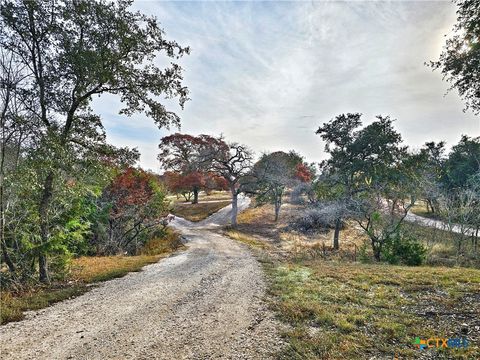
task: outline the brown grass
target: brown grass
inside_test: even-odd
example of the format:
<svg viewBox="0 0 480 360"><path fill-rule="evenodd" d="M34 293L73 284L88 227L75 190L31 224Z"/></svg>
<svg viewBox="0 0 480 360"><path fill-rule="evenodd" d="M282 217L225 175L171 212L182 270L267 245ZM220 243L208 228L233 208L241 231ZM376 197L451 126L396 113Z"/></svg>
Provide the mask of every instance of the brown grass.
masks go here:
<svg viewBox="0 0 480 360"><path fill-rule="evenodd" d="M270 281L270 292L273 297L272 305L284 322L288 324L284 335L288 343L286 348L279 356L283 359L393 359L395 355L400 359L418 358L420 354L412 343L415 337L426 339L430 337L448 338L467 336L470 346L466 349L423 350L429 352L428 358L469 359L480 358L480 308L480 269L442 267L410 267L379 264L361 264L352 256L368 238L350 221L341 233L341 250L337 252L330 248L334 232L308 236L290 231L286 228L288 222L299 208L294 206L283 206L279 223L273 223L273 210L268 205L247 210L239 216L239 226L233 234L227 230L229 236L260 250L259 258L263 262ZM429 246L429 262L438 257L454 259L455 238L451 234L411 225L420 240ZM463 324L467 324L468 334L463 335ZM282 251L282 256L277 256L273 248ZM269 246L262 246L260 242L266 242Z"/></svg>
<svg viewBox="0 0 480 360"><path fill-rule="evenodd" d="M342 359L393 358L395 353L400 358L416 358L420 353L411 343L416 336L425 339L432 337L447 338L462 337L462 324L466 323L471 332L467 335L470 345L466 350L446 349L445 358L478 358L480 337L475 327L480 325L480 311L477 305L480 298L480 270L420 267L415 268L384 265L371 265L313 260L290 263L274 263L266 267L271 280L271 292L277 300L274 305L283 320L292 326L285 334L290 343L280 358L291 359ZM440 351L432 348L432 352Z"/></svg>
<svg viewBox="0 0 480 360"><path fill-rule="evenodd" d="M425 202L421 201L423 202L418 202L412 207L410 211L415 214L424 217L433 219L437 219L441 218L439 216L428 211L427 207Z"/></svg>
<svg viewBox="0 0 480 360"><path fill-rule="evenodd" d="M190 221L197 222L205 219L211 215L218 211L224 207L231 204L231 200L225 200L223 201L214 202L210 203L204 202L205 203L199 202L198 204L184 203L174 203L173 206L172 213L176 215L184 218Z"/></svg>
<svg viewBox="0 0 480 360"><path fill-rule="evenodd" d="M226 191L214 191L212 192L208 195L204 192L203 191L199 193L199 202L208 201L213 201L230 200L231 198L231 193ZM176 195L172 195L168 197L173 203L189 203L192 201L186 201L184 197L182 196L177 197Z"/></svg>
<svg viewBox="0 0 480 360"><path fill-rule="evenodd" d="M223 233L227 236L233 239L248 245L255 248L265 249L269 247L270 247L270 245L264 241L261 240L256 237L242 233L236 230L232 229L228 229Z"/></svg>

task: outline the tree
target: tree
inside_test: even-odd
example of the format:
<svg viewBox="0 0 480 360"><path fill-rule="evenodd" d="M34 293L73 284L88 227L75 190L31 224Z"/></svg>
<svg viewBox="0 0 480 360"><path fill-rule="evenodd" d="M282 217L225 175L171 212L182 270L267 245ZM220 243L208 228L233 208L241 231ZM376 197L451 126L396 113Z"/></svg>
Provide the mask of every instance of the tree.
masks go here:
<svg viewBox="0 0 480 360"><path fill-rule="evenodd" d="M183 177L182 184L191 186L187 187L193 192L194 196L192 204L198 203L198 193L205 185L204 175L209 171L210 163L205 160L203 154L217 141L213 137L206 135L192 136L192 135L176 133L162 138L159 145L160 152L158 158L164 170L178 173Z"/></svg>
<svg viewBox="0 0 480 360"><path fill-rule="evenodd" d="M154 65L153 60L161 52L172 58L177 58L190 51L173 41L167 41L156 19L128 10L131 1L108 2L104 1L20 1L6 0L0 6L1 32L0 45L15 54L25 69L28 76L22 84L22 92L25 96L30 118L40 123L36 134L39 145L43 147L44 163L45 167L38 172L42 185L38 195L37 217L40 230L39 275L41 281L49 282L46 251L51 235L52 202L57 193L60 173L67 171L74 175L74 166L67 170L63 163L74 164L78 158L73 150L93 149L94 145L104 142L98 132L101 127L101 122L88 106L93 96L107 93L119 95L125 106L120 112L129 115L142 111L154 120L160 128L179 124L179 117L168 110L156 99L162 95L172 98L178 97L181 107L188 98L188 91L182 84L182 68L175 64L163 70Z"/></svg>
<svg viewBox="0 0 480 360"><path fill-rule="evenodd" d="M317 131L326 142L326 151L330 153L330 158L322 164L323 175L332 186L328 193L342 203L347 211L338 214L336 229L334 237L334 247L338 247L339 220L346 216L353 217L370 238L376 260L380 260L383 247L399 229L410 208L414 204L416 183L414 181L413 171L416 166L407 153L407 148L401 145L401 136L393 127L393 121L388 117L377 116L377 120L361 129L361 114L342 114L320 127Z"/></svg>
<svg viewBox="0 0 480 360"><path fill-rule="evenodd" d="M445 177L445 142L442 141L438 143L432 142L427 142L418 154L413 155L411 156L417 159L417 172L419 179L420 195L424 200L427 207L427 211L436 215L440 212L439 203L439 198L441 194L442 179Z"/></svg>
<svg viewBox="0 0 480 360"><path fill-rule="evenodd" d="M10 272L15 273L16 267L9 253L5 234L5 230L8 225L8 220L6 216L13 200L10 189L6 186L5 181L16 173L20 157L22 144L30 134L24 120L20 120L22 109L21 100L20 96L16 90L17 86L23 81L24 77L23 67L17 62L14 54L6 50L2 49L0 52L0 98L1 102L0 115L1 134L0 163L0 242L2 254L2 258L7 265Z"/></svg>
<svg viewBox="0 0 480 360"><path fill-rule="evenodd" d="M448 158L445 162L444 167L445 167L443 181L445 187L450 190L452 189L466 187L470 178L477 175L480 170L480 137L469 137L463 134L459 143L453 146Z"/></svg>
<svg viewBox="0 0 480 360"><path fill-rule="evenodd" d="M288 186L292 186L295 182L296 171L297 165L304 161L299 155L292 151L288 153L278 151L267 154L263 154L261 158L255 163L249 176L244 181L244 186L246 191L255 195L258 203L270 203L274 205L275 211L275 221L278 221L281 206L285 190Z"/></svg>
<svg viewBox="0 0 480 360"><path fill-rule="evenodd" d="M320 195L325 200L335 200L341 205L335 208L339 210L346 209L345 203L348 203L359 189L357 176L363 165L358 153L360 149L354 146L355 138L355 131L361 124L361 113L349 113L339 115L327 123L324 123L316 132L325 142L325 152L330 153L330 158L320 164L321 169L323 173L323 182L325 186L320 187L324 191ZM339 250L339 236L342 222L342 218L346 215L345 211L337 211L336 216L334 238L333 243L334 249Z"/></svg>
<svg viewBox="0 0 480 360"><path fill-rule="evenodd" d="M190 201L192 194L191 188L187 187L184 181L185 177L178 173L171 171L166 171L162 177L165 185L168 190L172 193L177 195L177 200L181 194L185 199L185 201Z"/></svg>
<svg viewBox="0 0 480 360"><path fill-rule="evenodd" d="M295 168L295 178L299 180L302 183L307 183L311 181L312 179L312 174L311 170L308 166L303 163L298 163Z"/></svg>
<svg viewBox="0 0 480 360"><path fill-rule="evenodd" d="M473 0L454 0L458 6L457 13L457 22L454 26L453 31L453 36L448 39L438 61L429 63L434 70L440 69L444 77L451 85L449 91L456 88L466 105L466 109L471 108L477 115L480 111L480 2Z"/></svg>
<svg viewBox="0 0 480 360"><path fill-rule="evenodd" d="M249 148L244 145L236 143L225 143L221 137L211 142L209 147L206 147L202 155L204 162L208 163L214 172L219 174L226 182L232 196L232 209L231 226L237 226L238 202L238 195L243 191L242 182L251 169L253 162L253 153Z"/></svg>
<svg viewBox="0 0 480 360"><path fill-rule="evenodd" d="M165 226L165 219L168 214L168 202L165 197L165 193L157 177L140 169L128 168L118 174L113 180L110 185L106 187L99 201L100 211L106 214L105 218L100 217L100 223L96 225L96 231L94 237L94 243L98 248L97 253L108 254L115 254L126 251L131 254L135 254L139 247L144 244L148 237L155 229Z"/></svg>
<svg viewBox="0 0 480 360"><path fill-rule="evenodd" d="M229 189L229 185L227 180L222 176L212 171L205 173L205 184L204 188L207 195L210 195L212 191L228 191Z"/></svg>

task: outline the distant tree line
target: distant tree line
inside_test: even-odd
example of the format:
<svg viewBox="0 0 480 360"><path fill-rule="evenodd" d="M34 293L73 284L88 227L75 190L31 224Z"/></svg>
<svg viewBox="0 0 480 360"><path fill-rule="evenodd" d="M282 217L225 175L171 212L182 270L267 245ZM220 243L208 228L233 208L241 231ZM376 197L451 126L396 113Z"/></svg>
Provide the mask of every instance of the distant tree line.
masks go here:
<svg viewBox="0 0 480 360"><path fill-rule="evenodd" d="M444 221L449 230L461 229L458 239L458 252L462 251L463 242L471 236L476 248L480 226L480 137L473 138L464 135L446 156L445 143L428 142L418 151L412 151L402 144L401 135L394 129L392 120L388 117L379 116L367 126L362 127L361 113L349 113L340 115L318 128L317 133L325 142L325 151L330 154L329 159L320 163L320 174L308 190L312 204L323 209L322 216L329 218L335 230L333 246L338 250L341 226L346 219L353 219L370 239L371 247L376 260L382 260L394 244L400 248L402 238L417 251L421 251L419 244L412 244L408 236L403 231L403 224L411 208L420 201L425 201L429 212L437 214L439 219ZM402 251L407 251L403 246Z"/></svg>

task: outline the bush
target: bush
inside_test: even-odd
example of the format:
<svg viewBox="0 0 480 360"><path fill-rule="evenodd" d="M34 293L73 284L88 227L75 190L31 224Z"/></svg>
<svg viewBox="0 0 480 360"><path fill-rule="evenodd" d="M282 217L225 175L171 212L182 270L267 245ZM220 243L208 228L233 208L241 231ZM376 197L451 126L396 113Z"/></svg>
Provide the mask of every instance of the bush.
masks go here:
<svg viewBox="0 0 480 360"><path fill-rule="evenodd" d="M391 264L403 264L411 266L419 266L424 262L427 249L410 234L407 234L399 231L387 242L382 250L382 256L384 260Z"/></svg>
<svg viewBox="0 0 480 360"><path fill-rule="evenodd" d="M359 248L359 260L361 263L368 264L372 263L372 256L369 252L369 246L368 241L364 241L362 245Z"/></svg>
<svg viewBox="0 0 480 360"><path fill-rule="evenodd" d="M335 204L329 204L322 207L309 208L304 210L300 216L296 218L290 226L293 229L304 233L315 232L326 232L330 229L333 229L335 226L335 221L337 212Z"/></svg>

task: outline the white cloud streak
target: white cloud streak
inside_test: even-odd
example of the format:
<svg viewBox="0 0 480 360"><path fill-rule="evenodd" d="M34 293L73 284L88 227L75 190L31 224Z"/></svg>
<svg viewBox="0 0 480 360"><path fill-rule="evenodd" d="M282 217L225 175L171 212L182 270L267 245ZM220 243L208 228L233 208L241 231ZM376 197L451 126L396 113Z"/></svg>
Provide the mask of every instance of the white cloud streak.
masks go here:
<svg viewBox="0 0 480 360"><path fill-rule="evenodd" d="M168 37L192 48L192 54L180 61L185 70L185 84L191 89L191 99L183 112L171 101L166 102L182 116L182 131L190 133L224 134L229 140L245 143L258 152L297 149L311 162L324 158L323 145L314 132L321 123L342 112L362 112L367 123L377 114L390 115L397 120L396 125L409 145L416 147L429 140L446 140L451 144L457 142L461 134L480 135L479 118L462 111L463 105L455 92L444 97L448 85L442 81L440 74L431 72L423 62L436 59L455 19L455 6L446 2L266 2L197 2L193 3L138 1L133 5L143 12L156 15L162 23ZM159 168L156 159L158 140L168 131L155 129L152 121L140 115L128 120L113 113L121 107L117 99L101 97L93 107L105 117L109 139L116 145L137 145L142 154L141 166L155 170Z"/></svg>

